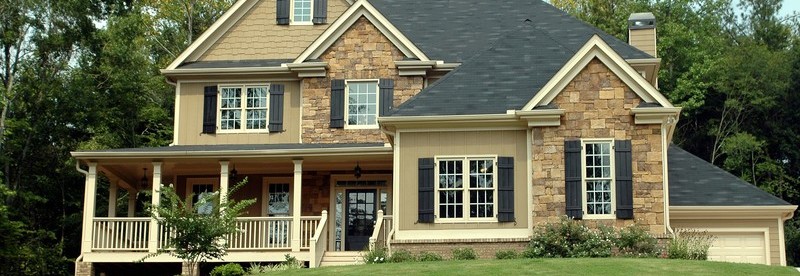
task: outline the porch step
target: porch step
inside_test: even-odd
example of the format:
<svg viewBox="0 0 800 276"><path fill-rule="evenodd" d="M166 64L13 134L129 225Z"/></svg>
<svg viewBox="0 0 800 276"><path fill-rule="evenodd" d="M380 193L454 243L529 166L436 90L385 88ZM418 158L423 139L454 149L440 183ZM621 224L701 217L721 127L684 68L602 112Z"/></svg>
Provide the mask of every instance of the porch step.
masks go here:
<svg viewBox="0 0 800 276"><path fill-rule="evenodd" d="M333 251L329 251L324 253L323 257L320 264L320 267L333 266L337 266L354 265L365 264L362 255L361 257L362 252L354 251L341 251L337 252Z"/></svg>

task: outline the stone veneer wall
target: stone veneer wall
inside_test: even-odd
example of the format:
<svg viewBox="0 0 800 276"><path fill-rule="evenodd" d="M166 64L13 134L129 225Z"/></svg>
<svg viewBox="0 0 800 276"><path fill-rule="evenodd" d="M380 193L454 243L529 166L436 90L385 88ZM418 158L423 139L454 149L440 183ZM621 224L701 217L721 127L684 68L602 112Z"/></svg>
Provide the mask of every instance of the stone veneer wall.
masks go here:
<svg viewBox="0 0 800 276"><path fill-rule="evenodd" d="M328 62L329 68L326 78L305 78L302 83L303 105L302 139L303 143L350 143L383 142L388 141L379 129L359 130L334 129L330 128L330 84L332 79L370 79L391 78L395 80L394 97L393 106L397 106L418 93L423 88L423 78L419 76L411 77L400 77L394 62L405 58L404 54L368 20L362 17L355 23L319 58L323 61Z"/></svg>
<svg viewBox="0 0 800 276"><path fill-rule="evenodd" d="M494 259L497 251L506 250L513 250L520 253L525 249L529 242L528 240L510 240L506 241L502 239L488 239L484 241L475 240L465 241L428 240L416 242L396 241L392 241L391 246L392 253L401 250L406 250L416 255L422 252L426 252L439 254L445 259L452 259L452 250L459 248L472 248L480 259Z"/></svg>
<svg viewBox="0 0 800 276"><path fill-rule="evenodd" d="M642 100L601 62L596 59L589 63L552 102L560 108L566 110L561 126L534 128L532 132L533 200L533 222L537 224L556 221L565 214L564 143L564 139L595 138L632 139L634 206L634 220L586 220L589 225L600 223L621 227L635 222L649 228L652 234L664 234L664 210L662 172L662 154L660 125L635 125L631 109L639 105Z"/></svg>
<svg viewBox="0 0 800 276"><path fill-rule="evenodd" d="M94 276L94 272L93 265L92 263L84 262L76 262L75 265L75 276Z"/></svg>

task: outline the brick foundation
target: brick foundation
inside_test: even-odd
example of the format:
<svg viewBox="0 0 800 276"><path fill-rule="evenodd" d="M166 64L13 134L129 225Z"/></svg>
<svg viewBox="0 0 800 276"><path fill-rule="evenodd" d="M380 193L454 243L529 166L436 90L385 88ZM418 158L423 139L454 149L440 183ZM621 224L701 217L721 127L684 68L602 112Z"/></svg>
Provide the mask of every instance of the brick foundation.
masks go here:
<svg viewBox="0 0 800 276"><path fill-rule="evenodd" d="M93 276L94 274L94 268L92 263L84 262L76 262L75 265L75 276Z"/></svg>
<svg viewBox="0 0 800 276"><path fill-rule="evenodd" d="M416 242L412 241L392 241L391 245L391 249L394 253L398 250L406 250L416 255L422 252L427 252L439 254L445 259L452 259L452 250L459 248L472 248L476 253L480 259L494 259L497 251L504 250L514 250L518 252L522 252L530 242L526 240L509 240L507 241L493 241L483 242L461 241L420 241Z"/></svg>

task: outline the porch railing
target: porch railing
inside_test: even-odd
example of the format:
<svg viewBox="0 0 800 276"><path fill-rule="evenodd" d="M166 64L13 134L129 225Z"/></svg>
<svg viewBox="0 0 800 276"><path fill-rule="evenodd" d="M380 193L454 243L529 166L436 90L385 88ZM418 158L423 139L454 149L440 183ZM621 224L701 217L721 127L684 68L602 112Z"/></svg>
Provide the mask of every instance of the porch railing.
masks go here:
<svg viewBox="0 0 800 276"><path fill-rule="evenodd" d="M93 218L92 250L107 251L148 251L148 241L150 218Z"/></svg>
<svg viewBox="0 0 800 276"><path fill-rule="evenodd" d="M326 250L328 241L327 242L328 236L327 232L328 230L327 222L328 218L328 214L326 210L323 209L321 219L317 225L313 236L310 240L311 246L309 250L310 256L309 267L312 268L319 267L323 256Z"/></svg>
<svg viewBox="0 0 800 276"><path fill-rule="evenodd" d="M384 215L382 210L378 210L377 217L373 233L369 240L369 247L372 251L378 246L388 248L391 239L392 229L392 215Z"/></svg>
<svg viewBox="0 0 800 276"><path fill-rule="evenodd" d="M302 216L300 224L301 227L300 232L301 237L300 242L300 249L309 249L311 240L315 234L317 227L320 222L321 218L320 216Z"/></svg>
<svg viewBox="0 0 800 276"><path fill-rule="evenodd" d="M237 219L236 225L240 232L235 233L228 236L229 250L241 250L245 249L250 250L287 249L291 248L291 237L292 217L241 217Z"/></svg>

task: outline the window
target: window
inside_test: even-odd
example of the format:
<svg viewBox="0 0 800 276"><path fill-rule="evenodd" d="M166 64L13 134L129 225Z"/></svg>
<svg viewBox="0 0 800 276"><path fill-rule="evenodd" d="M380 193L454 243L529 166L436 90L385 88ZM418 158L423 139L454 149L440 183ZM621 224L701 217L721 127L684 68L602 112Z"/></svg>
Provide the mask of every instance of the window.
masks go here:
<svg viewBox="0 0 800 276"><path fill-rule="evenodd" d="M583 184L583 212L589 217L594 216L598 217L613 216L614 212L614 174L612 145L613 141L584 141L583 146L583 165L584 169Z"/></svg>
<svg viewBox="0 0 800 276"><path fill-rule="evenodd" d="M268 208L267 212L268 216L272 217L281 216L289 216L290 214L289 183L278 183L276 184L269 184L268 201Z"/></svg>
<svg viewBox="0 0 800 276"><path fill-rule="evenodd" d="M377 128L378 102L378 81L348 81L346 84L345 107L346 105L346 128Z"/></svg>
<svg viewBox="0 0 800 276"><path fill-rule="evenodd" d="M293 18L292 23L306 23L310 24L312 21L312 0L292 0L292 14Z"/></svg>
<svg viewBox="0 0 800 276"><path fill-rule="evenodd" d="M436 186L437 194L436 210L438 219L478 220L494 218L496 214L495 210L496 202L495 194L496 190L495 180L496 176L495 166L497 157L459 157L457 158L439 158L436 163L438 168L436 169L438 182Z"/></svg>
<svg viewBox="0 0 800 276"><path fill-rule="evenodd" d="M187 201L191 195L190 205L186 207L190 209L194 208L200 214L212 214L214 207L214 203L212 200L212 196L214 191L218 190L218 180L213 178L187 178L185 193Z"/></svg>
<svg viewBox="0 0 800 276"><path fill-rule="evenodd" d="M220 87L219 108L220 115L219 124L219 129L223 132L262 131L267 131L268 127L268 117L267 119L269 87L265 85L251 86L239 85L241 86L224 86Z"/></svg>

